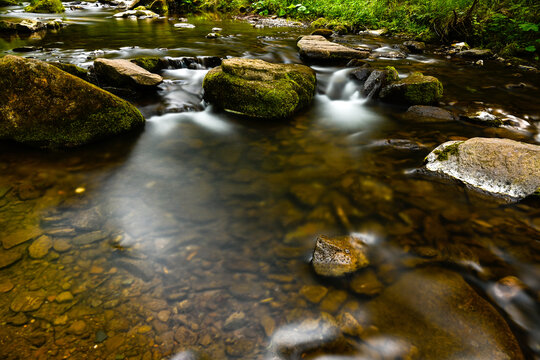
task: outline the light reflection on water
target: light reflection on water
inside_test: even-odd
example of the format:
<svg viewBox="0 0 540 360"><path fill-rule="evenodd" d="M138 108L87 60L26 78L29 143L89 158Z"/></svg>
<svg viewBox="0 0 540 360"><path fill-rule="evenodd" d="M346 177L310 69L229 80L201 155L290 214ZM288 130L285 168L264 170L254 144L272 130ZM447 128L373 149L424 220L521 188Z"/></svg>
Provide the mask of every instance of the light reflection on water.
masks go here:
<svg viewBox="0 0 540 360"><path fill-rule="evenodd" d="M55 241L63 240L72 245L67 251L55 246L44 259L29 259L27 243L15 248L24 252L23 260L0 272L0 285L8 279L17 285L0 299L0 314L7 322L0 332L3 356L21 348L29 354L36 348L57 352L50 357L93 358L150 356L189 360L195 350L209 354L211 358L272 359L361 359L406 357L451 359L461 348L457 346L435 358L417 337L433 335L414 331L414 322L445 330L444 313L429 313L414 296L418 291L397 281L407 273L418 284L431 284L429 274L417 275L424 265L465 274L483 296L503 276L515 275L529 288L509 303L496 296L491 300L516 324L522 347L531 353L538 350L538 246L538 224L538 210L527 205L503 206L500 202L444 180L404 172L419 167L430 148L452 136L484 135L483 129L457 123L429 125L399 120L400 109L369 103L359 96L357 85L349 79L350 69L316 67L320 87L313 107L285 123L257 124L211 110L171 113L184 105L201 106L201 83L207 70L166 70L158 98L166 107L162 112L150 110L145 132L61 153L42 153L5 144L0 157L1 189L10 188L6 196L0 191L0 225L7 233L32 220L41 220L41 227ZM294 41L299 30L269 30L267 39L249 26L239 25L228 33L241 35L212 43L202 40L207 29L224 23L193 19L201 28L183 35L167 33L165 24L157 24L158 36L149 23L118 22L121 31L106 56L127 58L144 54L178 56L198 54L221 56L243 54L282 61L298 61ZM387 304L389 322L375 318L378 296L357 295L348 280L326 281L314 275L308 262L317 234L351 234L361 237L372 250L372 263L365 273L375 288L381 286L383 296L396 282L408 291ZM28 312L25 327L15 326L10 305L17 293L42 289L51 297L37 313ZM67 37L56 53L69 58L76 51L81 57L103 44L81 46L79 38ZM333 323L347 312L361 324L363 332L342 337ZM64 306L53 299L66 288L74 294L75 302ZM133 48L125 36L141 35L139 26L151 35L140 38L141 48ZM83 320L87 327L82 336L69 328L75 320ZM25 345L43 335L46 341L38 347ZM392 61L402 73L415 66ZM99 330L106 332L108 339L98 343L94 340ZM41 183L37 198L25 188ZM419 59L417 66L444 65ZM156 37L171 49L151 50L159 45ZM473 341L491 337L474 332ZM73 192L80 185L87 190L81 195ZM388 139L406 139L412 142L384 142ZM62 38L53 34L44 43ZM84 29L73 26L71 35ZM66 314L66 325L57 319ZM477 76L464 71L463 78ZM99 239L77 237L90 234ZM396 331L388 322L400 324ZM100 17L96 23L109 24Z"/></svg>

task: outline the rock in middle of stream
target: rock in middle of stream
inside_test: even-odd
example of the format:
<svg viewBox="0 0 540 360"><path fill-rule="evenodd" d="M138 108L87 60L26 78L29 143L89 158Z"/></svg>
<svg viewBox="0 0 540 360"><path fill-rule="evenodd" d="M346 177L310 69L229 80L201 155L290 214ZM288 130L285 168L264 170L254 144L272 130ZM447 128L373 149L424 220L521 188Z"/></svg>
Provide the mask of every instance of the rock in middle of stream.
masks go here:
<svg viewBox="0 0 540 360"><path fill-rule="evenodd" d="M316 76L314 71L307 66L295 64L274 64L255 59L233 58L223 60L222 65L213 69L206 75L203 84L205 100L223 110L252 118L267 119L274 119L287 118L299 110L308 106L312 101L316 88Z"/></svg>

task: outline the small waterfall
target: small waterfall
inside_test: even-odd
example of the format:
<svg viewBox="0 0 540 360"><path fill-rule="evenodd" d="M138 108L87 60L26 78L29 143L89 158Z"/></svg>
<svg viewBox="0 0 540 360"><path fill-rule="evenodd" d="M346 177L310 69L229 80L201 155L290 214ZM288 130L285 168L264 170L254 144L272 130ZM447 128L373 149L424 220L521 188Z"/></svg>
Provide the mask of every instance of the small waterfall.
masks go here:
<svg viewBox="0 0 540 360"><path fill-rule="evenodd" d="M356 100L360 98L359 85L350 78L350 74L353 69L344 69L333 72L328 81L325 92L326 96L331 100Z"/></svg>

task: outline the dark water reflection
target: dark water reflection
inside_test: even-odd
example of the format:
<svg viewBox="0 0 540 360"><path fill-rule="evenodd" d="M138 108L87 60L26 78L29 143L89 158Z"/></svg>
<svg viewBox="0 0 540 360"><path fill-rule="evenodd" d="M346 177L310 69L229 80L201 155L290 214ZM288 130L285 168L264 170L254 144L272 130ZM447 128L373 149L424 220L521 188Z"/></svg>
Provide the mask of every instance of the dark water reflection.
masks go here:
<svg viewBox="0 0 540 360"><path fill-rule="evenodd" d="M418 123L402 120L400 108L365 102L343 69L318 67L319 90L313 108L284 123L258 124L206 110L177 113L180 109L200 107L200 86L206 70L165 70L166 81L156 99L136 100L149 122L143 132L74 150L46 153L3 142L0 155L0 223L4 245L0 264L10 264L0 270L0 355L4 358L136 359L189 358L188 351L201 351L213 359L315 359L473 358L474 350L464 355L458 351L496 338L472 317L467 319L475 331L456 335L437 349L439 330L452 335L452 328L434 327L445 315L420 308L400 315L401 301L385 302L399 288L405 302L415 303L418 289L394 284L403 276L410 276L410 284L434 284L426 292L440 285L434 279L415 269L425 267L462 274L479 295L489 300L508 321L528 359L538 358L540 352L538 319L540 214L536 203L508 204L455 183L416 172L427 153L439 143L456 137L509 136L534 143L537 132L496 131L461 123ZM67 12L71 26L38 39L8 39L0 44L5 53L22 43L46 48L28 55L50 60L59 58L86 66L99 49L108 57L161 56L249 56L275 61L298 62L294 41L305 30L293 28L253 29L249 24L204 18L189 19L197 27L192 30L177 30L166 20L152 22L108 19L108 10ZM516 76L499 66L480 69L430 56L390 62L403 74L417 68L441 78L447 89L447 99L466 104L476 100L496 105L517 116L539 117L538 91L504 89ZM330 282L314 276L308 262L317 234L340 235L353 233L363 237L371 250L372 264L364 274L373 296L359 295L350 287L354 279ZM496 281L515 275L525 286L510 302ZM351 315L359 325L343 338L336 333L335 321L343 323ZM216 25L232 36L215 41L203 38ZM394 322L407 322L396 328L380 318L380 306L387 307ZM359 41L375 47L383 40L346 37L342 41ZM472 290L457 301L466 308L476 294ZM12 237L35 239L7 248ZM538 85L538 78L527 74L521 80ZM474 354L477 359L495 359L492 353ZM407 332L414 320L420 324L413 332Z"/></svg>

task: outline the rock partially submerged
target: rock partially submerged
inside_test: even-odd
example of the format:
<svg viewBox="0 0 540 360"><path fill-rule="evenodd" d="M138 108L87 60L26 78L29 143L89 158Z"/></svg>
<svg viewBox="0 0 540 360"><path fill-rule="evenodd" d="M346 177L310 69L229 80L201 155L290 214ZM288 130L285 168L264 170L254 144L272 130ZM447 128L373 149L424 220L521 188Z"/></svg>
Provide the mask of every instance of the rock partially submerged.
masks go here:
<svg viewBox="0 0 540 360"><path fill-rule="evenodd" d="M114 14L113 16L116 18L126 18L135 17L140 19L149 18L159 18L159 15L149 10L137 9L139 10L130 10Z"/></svg>
<svg viewBox="0 0 540 360"><path fill-rule="evenodd" d="M408 51L415 53L421 53L425 51L426 46L424 42L414 41L406 41L402 44L408 49Z"/></svg>
<svg viewBox="0 0 540 360"><path fill-rule="evenodd" d="M94 61L94 71L99 78L114 86L133 88L145 88L149 89L154 88L163 81L163 77L148 71L134 63L128 60L120 59L111 59L99 58Z"/></svg>
<svg viewBox="0 0 540 360"><path fill-rule="evenodd" d="M274 64L259 60L239 58L223 60L222 65L209 71L203 82L204 96L205 100L219 108L230 112L253 118L272 119L287 118L299 110L306 107L311 103L316 87L316 79L315 72L307 66L295 64Z"/></svg>
<svg viewBox="0 0 540 360"><path fill-rule="evenodd" d="M456 120L456 116L449 111L439 107L420 105L414 105L409 107L404 116L408 119L424 122L437 122L452 121Z"/></svg>
<svg viewBox="0 0 540 360"><path fill-rule="evenodd" d="M380 98L386 101L416 105L428 105L436 103L442 97L443 91L443 85L438 79L432 76L426 76L419 72L415 72L406 78L392 83L383 88L380 93Z"/></svg>
<svg viewBox="0 0 540 360"><path fill-rule="evenodd" d="M144 118L134 106L119 98L57 68L41 61L8 55L0 59L0 85L3 89L3 95L0 99L0 139L7 139L42 147L69 147L83 144L124 132L144 124Z"/></svg>
<svg viewBox="0 0 540 360"><path fill-rule="evenodd" d="M0 32L9 33L31 34L32 33L49 29L59 29L65 25L61 19L57 19L46 21L41 21L33 19L24 19L19 21L4 20L0 21Z"/></svg>
<svg viewBox="0 0 540 360"><path fill-rule="evenodd" d="M472 49L468 50L464 50L457 53L457 56L464 58L476 60L481 59L486 59L492 57L493 55L492 51L488 49Z"/></svg>
<svg viewBox="0 0 540 360"><path fill-rule="evenodd" d="M369 262L366 252L367 248L361 240L352 236L333 237L333 238L321 235L317 239L313 254L312 262L315 272L319 275L329 277L335 277L342 276L346 274L352 273L364 267L368 266Z"/></svg>
<svg viewBox="0 0 540 360"><path fill-rule="evenodd" d="M468 184L485 191L517 198L522 198L540 192L540 146L523 143L507 139L483 138L473 138L466 141L449 141L439 146L426 157L426 168L431 171L442 173L462 181Z"/></svg>
<svg viewBox="0 0 540 360"><path fill-rule="evenodd" d="M308 35L310 36L305 36L300 39L297 44L301 58L307 61L332 63L347 62L353 59L363 59L369 56L369 50L359 50L347 47L327 40L324 36L318 35Z"/></svg>
<svg viewBox="0 0 540 360"><path fill-rule="evenodd" d="M417 359L473 359L522 360L523 356L517 341L511 330L501 315L466 283L460 275L447 270L436 268L425 268L410 272L404 275L394 284L387 288L376 298L367 305L373 324L389 339L396 338L403 339L417 348ZM372 346L382 354L392 353L391 358L402 358L403 354L397 353L382 342L380 347ZM374 341L369 338L364 338L368 344Z"/></svg>
<svg viewBox="0 0 540 360"><path fill-rule="evenodd" d="M32 2L24 9L26 12L43 13L62 13L66 11L63 5L61 0L37 0Z"/></svg>

